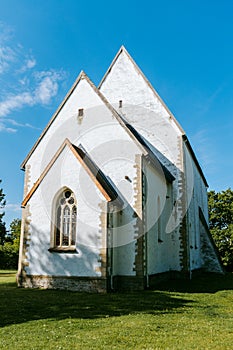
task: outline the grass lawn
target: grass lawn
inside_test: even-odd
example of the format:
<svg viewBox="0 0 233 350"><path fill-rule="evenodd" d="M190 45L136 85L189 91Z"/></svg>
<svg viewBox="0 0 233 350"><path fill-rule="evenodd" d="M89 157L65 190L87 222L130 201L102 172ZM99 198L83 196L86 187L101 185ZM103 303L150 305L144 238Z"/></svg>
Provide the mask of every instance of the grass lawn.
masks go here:
<svg viewBox="0 0 233 350"><path fill-rule="evenodd" d="M50 290L40 290L18 289L15 282L15 272L9 271L0 271L0 349L19 350L46 349L167 349L233 349L233 274L228 274L224 276L212 275L200 277L191 281L171 281L160 285L158 289L132 293L113 293L104 295Z"/></svg>

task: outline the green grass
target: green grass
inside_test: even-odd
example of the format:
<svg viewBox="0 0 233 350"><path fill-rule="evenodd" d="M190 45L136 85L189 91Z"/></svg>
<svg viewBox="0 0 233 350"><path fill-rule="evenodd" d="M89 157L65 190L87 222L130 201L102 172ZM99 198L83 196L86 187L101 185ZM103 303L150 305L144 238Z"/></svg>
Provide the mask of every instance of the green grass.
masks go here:
<svg viewBox="0 0 233 350"><path fill-rule="evenodd" d="M17 289L15 282L15 272L7 271L0 271L0 349L22 349L26 350L37 349L173 349L232 349L233 339L233 274L228 274L224 276L212 275L200 277L191 281L174 281L161 284L157 290L131 293L93 294L48 290Z"/></svg>

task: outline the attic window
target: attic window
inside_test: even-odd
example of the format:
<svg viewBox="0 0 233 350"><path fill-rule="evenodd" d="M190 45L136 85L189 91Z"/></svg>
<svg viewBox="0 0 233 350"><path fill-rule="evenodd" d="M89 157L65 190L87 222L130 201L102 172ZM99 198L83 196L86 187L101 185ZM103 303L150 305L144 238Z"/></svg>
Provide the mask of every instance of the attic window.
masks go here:
<svg viewBox="0 0 233 350"><path fill-rule="evenodd" d="M78 117L83 117L84 113L84 109L82 108L78 110Z"/></svg>
<svg viewBox="0 0 233 350"><path fill-rule="evenodd" d="M119 100L119 108L122 108L122 100Z"/></svg>

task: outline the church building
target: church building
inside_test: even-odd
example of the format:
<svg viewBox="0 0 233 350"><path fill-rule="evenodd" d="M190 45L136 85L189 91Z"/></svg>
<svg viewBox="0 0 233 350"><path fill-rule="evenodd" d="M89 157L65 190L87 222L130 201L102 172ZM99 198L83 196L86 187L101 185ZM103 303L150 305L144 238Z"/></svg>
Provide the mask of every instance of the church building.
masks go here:
<svg viewBox="0 0 233 350"><path fill-rule="evenodd" d="M85 73L82 71L22 164L25 175L19 266L17 275L18 285L22 287L63 289L80 291L103 292L118 290L137 290L149 288L163 278L191 278L193 273L198 270L222 272L223 268L208 228L207 182L186 134L173 115L124 47L121 47L97 88Z"/></svg>

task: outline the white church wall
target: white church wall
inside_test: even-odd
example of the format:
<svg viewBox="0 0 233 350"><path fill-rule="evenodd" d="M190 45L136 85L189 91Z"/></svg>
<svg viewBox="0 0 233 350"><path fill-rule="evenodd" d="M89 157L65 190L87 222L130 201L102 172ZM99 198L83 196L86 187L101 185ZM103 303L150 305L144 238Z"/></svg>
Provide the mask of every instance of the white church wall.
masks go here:
<svg viewBox="0 0 233 350"><path fill-rule="evenodd" d="M154 168L149 165L145 168L145 174L147 181L147 199L145 208L146 222L146 226L145 230L148 232L146 240L147 262L147 274L151 275L153 274L160 273L171 270L180 270L179 252L180 248L179 236L177 232L167 232L166 229L167 224L172 211L172 184L167 185L166 180L158 174ZM160 211L158 207L158 196L160 199Z"/></svg>
<svg viewBox="0 0 233 350"><path fill-rule="evenodd" d="M195 163L192 158L188 149L184 143L184 158L186 173L186 180L187 202L188 211L187 209L188 220L189 244L190 254L190 269L192 270L197 269L202 267L201 252L200 232L200 228L199 207L200 207L206 219L206 222L208 222L208 202L207 191L206 186Z"/></svg>
<svg viewBox="0 0 233 350"><path fill-rule="evenodd" d="M116 226L113 230L113 258L112 275L115 276L119 275L126 276L135 276L135 264L134 266L136 246L135 233L136 219L133 215L133 208L129 205L115 215L117 219Z"/></svg>
<svg viewBox="0 0 233 350"><path fill-rule="evenodd" d="M28 251L27 255L28 267L26 267L26 273L30 275L79 276L100 276L100 250L106 247L105 233L101 231L101 215L102 211L101 204L105 201L103 196L95 186L87 173L82 175L82 180L89 197L85 195L84 190L78 180L80 173L85 171L71 152L66 148L59 157L29 201L29 206L31 215L30 236ZM53 199L58 192L66 186L74 192L77 202L77 233L76 248L77 252L73 253L61 253L47 251L50 247L50 242L51 232L53 224L52 219L52 205ZM59 181L54 180L59 177Z"/></svg>

